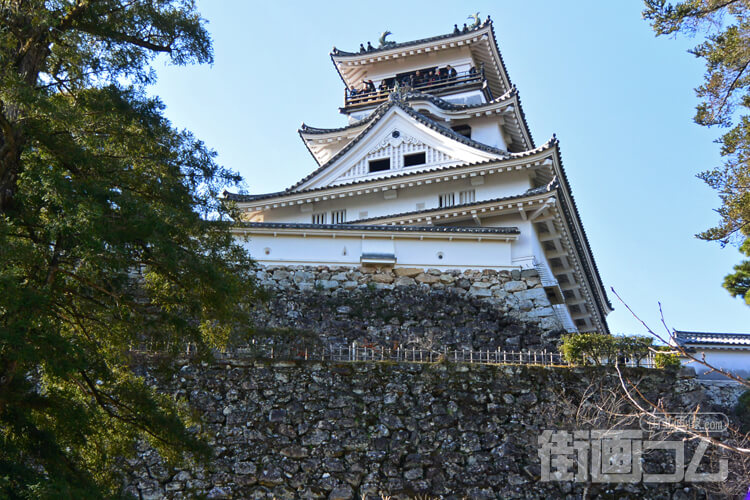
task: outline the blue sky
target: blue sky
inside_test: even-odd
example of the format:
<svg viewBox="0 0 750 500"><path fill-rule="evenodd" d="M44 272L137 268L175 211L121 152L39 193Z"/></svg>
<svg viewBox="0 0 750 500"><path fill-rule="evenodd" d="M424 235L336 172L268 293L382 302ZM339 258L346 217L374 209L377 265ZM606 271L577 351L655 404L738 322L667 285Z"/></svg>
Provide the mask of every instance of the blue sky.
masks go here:
<svg viewBox="0 0 750 500"><path fill-rule="evenodd" d="M614 288L652 328L661 328L658 302L662 304L668 326L684 330L749 332L750 308L720 287L724 275L742 258L736 248L696 240L693 235L717 222L718 196L694 175L719 164L718 145L712 143L722 130L701 128L692 122L696 99L692 89L702 81L703 64L685 51L698 41L684 38L656 38L642 17L640 2L476 1L469 4L453 1L407 2L286 2L278 4L232 0L197 1L214 39L215 62L212 66L170 67L157 62L159 80L152 90L167 104L167 115L178 128L189 129L219 153L219 162L243 174L249 193L268 192L287 188L317 166L296 133L301 122L317 127L342 126L346 119L337 111L343 100L343 86L328 56L332 46L354 51L362 42L376 42L382 30L391 30L393 41L405 41L451 32L454 23L463 24L469 14L478 11L493 18L499 46L513 82L517 85L533 137L538 145L556 133L560 142L565 168L605 286ZM646 333L611 292L614 311L608 318L612 333Z"/></svg>

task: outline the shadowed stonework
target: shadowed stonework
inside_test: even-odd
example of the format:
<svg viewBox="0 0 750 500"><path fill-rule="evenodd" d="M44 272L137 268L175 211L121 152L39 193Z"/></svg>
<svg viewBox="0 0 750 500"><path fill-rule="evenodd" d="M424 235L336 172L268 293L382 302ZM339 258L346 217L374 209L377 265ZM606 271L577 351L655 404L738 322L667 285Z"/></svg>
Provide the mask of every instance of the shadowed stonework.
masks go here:
<svg viewBox="0 0 750 500"><path fill-rule="evenodd" d="M538 437L544 429L605 428L613 423L595 405L608 405L608 395L620 385L614 373L605 369L436 364L281 362L260 361L229 356L212 365L187 364L170 380L158 380L146 371L147 378L197 410L205 421L204 431L216 454L210 465L176 470L168 469L154 452L143 447L140 460L131 460L130 491L145 498L190 498L201 494L211 498L320 498L339 499L380 498L381 494L405 499L420 494L443 498L573 498L580 498L585 487L591 498L696 498L693 484L593 484L566 482L541 482ZM673 373L633 368L626 373L651 397L658 393L670 410L679 411L704 399L696 379L678 379ZM649 471L668 471L669 459L650 457L645 466Z"/></svg>

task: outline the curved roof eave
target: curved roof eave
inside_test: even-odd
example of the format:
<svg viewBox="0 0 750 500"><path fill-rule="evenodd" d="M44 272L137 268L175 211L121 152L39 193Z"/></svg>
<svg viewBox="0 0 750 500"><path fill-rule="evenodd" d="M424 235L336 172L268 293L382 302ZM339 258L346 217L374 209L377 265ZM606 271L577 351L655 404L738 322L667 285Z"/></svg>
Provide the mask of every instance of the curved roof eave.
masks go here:
<svg viewBox="0 0 750 500"><path fill-rule="evenodd" d="M569 224L574 221L576 222L575 228L571 227L571 234L574 238L574 242L578 248L579 254L586 257L581 262L587 275L589 275L592 282L598 285L598 293L594 294L602 312L615 310L614 309L608 297L603 283L584 227L571 189L563 166L559 143L555 135L553 138L555 147L557 163L559 172L558 179L563 192L570 200L570 203L562 203L561 205L566 213ZM606 319L606 314L603 314L602 321L605 328L607 328ZM591 264L589 267L589 260Z"/></svg>
<svg viewBox="0 0 750 500"><path fill-rule="evenodd" d="M497 40L495 35L493 22L488 16L487 20L477 27L464 32L446 34L412 41L398 43L384 47L380 47L368 52L347 52L334 48L330 55L332 61L342 81L345 85L349 85L340 67L340 63L346 60L352 61L360 59L368 59L374 56L390 55L389 51L398 51L410 47L442 41L446 41L453 38L458 39L463 37L470 38L479 34L486 34L491 35L491 45L493 54L499 62L499 70L501 83L505 92L512 86L508 73L507 68L497 45Z"/></svg>
<svg viewBox="0 0 750 500"><path fill-rule="evenodd" d="M499 97L485 103L471 104L455 104L436 96L414 90L405 93L400 99L404 102L409 102L428 101L445 111L461 111L488 108L511 101L517 94L517 90L515 86ZM323 128L313 127L303 123L298 131L300 134L311 135L321 135L346 131L359 127L370 121L376 116L379 109L388 103L388 100L374 109L372 113L361 119L347 125L341 127L329 128Z"/></svg>
<svg viewBox="0 0 750 500"><path fill-rule="evenodd" d="M394 175L357 180L332 186L325 186L294 191L288 189L277 192L253 195L230 193L226 191L225 198L240 202L249 202L263 200L285 196L320 192L329 189L356 186L369 183L382 181L390 179L400 179L425 173L433 173L451 171L463 169L469 167L476 167L481 166L491 168L493 164L501 164L505 161L527 158L549 151L555 144L554 139L550 139L549 141L531 150L514 153L508 153L507 158L492 159L480 162L466 164L446 166L425 170L404 172ZM540 156L537 161L542 161L550 157Z"/></svg>

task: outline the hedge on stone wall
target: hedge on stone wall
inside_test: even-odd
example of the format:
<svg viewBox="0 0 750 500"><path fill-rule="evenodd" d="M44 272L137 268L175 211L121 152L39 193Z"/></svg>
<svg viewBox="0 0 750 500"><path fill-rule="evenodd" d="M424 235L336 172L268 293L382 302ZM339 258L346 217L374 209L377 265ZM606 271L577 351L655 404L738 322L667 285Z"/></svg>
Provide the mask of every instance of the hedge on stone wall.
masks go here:
<svg viewBox="0 0 750 500"><path fill-rule="evenodd" d="M654 350L670 349L666 346L654 347L652 337L633 336L617 337L609 335L596 333L581 333L564 335L561 350L567 362L577 365L613 365L617 361L621 362L628 361L638 365ZM673 354L665 352L655 354L655 363L658 368L666 368L680 365L679 359Z"/></svg>

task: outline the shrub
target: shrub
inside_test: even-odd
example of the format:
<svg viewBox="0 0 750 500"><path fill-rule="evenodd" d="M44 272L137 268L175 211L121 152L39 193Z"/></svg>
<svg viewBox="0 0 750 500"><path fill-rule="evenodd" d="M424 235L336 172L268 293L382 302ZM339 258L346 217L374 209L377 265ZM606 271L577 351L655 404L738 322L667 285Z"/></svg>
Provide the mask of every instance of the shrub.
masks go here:
<svg viewBox="0 0 750 500"><path fill-rule="evenodd" d="M681 367L681 362L678 355L670 352L657 352L654 357L654 362L656 367L662 369L675 369ZM659 346L655 348L658 351L672 351L672 348L668 346Z"/></svg>
<svg viewBox="0 0 750 500"><path fill-rule="evenodd" d="M647 356L654 340L649 337L632 336L620 337L596 333L584 333L582 334L571 334L563 336L562 353L565 359L572 364L582 365L593 364L599 366L604 364L613 365L618 358L623 362L627 359L633 361L638 365Z"/></svg>
<svg viewBox="0 0 750 500"><path fill-rule="evenodd" d="M608 335L593 333L582 333L580 334L571 334L563 336L563 343L561 349L563 356L569 363L574 364L586 365L592 363L598 366L609 360L613 352L614 342L614 338Z"/></svg>

